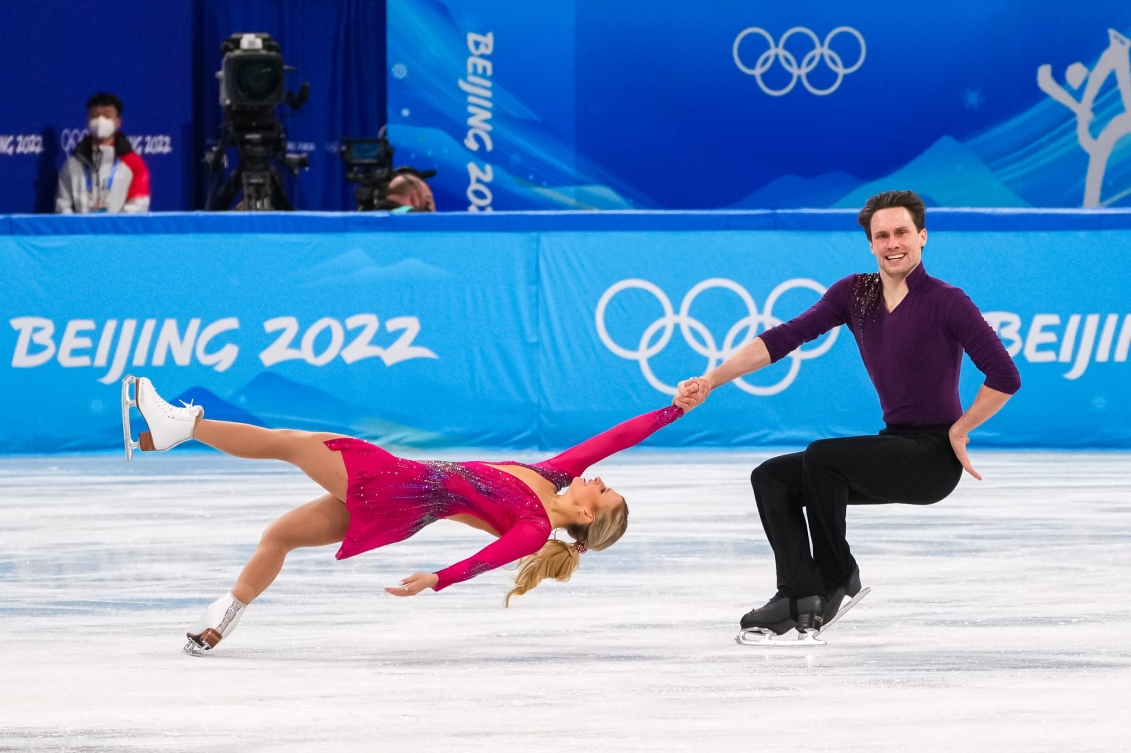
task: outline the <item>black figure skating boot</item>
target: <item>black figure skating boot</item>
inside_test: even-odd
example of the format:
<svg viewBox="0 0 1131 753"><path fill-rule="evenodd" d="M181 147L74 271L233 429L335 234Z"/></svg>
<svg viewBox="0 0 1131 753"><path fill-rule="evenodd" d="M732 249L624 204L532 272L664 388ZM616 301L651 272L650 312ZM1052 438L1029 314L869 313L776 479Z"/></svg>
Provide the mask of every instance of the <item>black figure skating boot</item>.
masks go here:
<svg viewBox="0 0 1131 753"><path fill-rule="evenodd" d="M122 381L122 412L126 454L129 462L135 449L146 451L165 451L192 438L196 421L205 414L202 406L182 403L182 407L175 407L163 400L147 378L136 378L128 374ZM129 411L130 407L136 407L145 421L149 430L140 434L138 440L134 441L131 436ZM130 399L130 385L134 386L133 399Z"/></svg>
<svg viewBox="0 0 1131 753"><path fill-rule="evenodd" d="M826 596L823 615L823 623L818 633L822 633L870 592L870 588L861 588L860 572L857 564L846 583L833 591ZM843 602L846 597L851 600L842 607Z"/></svg>
<svg viewBox="0 0 1131 753"><path fill-rule="evenodd" d="M746 614L740 622L741 630L735 641L741 645L782 646L823 645L816 637L821 627L824 613L824 597L817 595L793 599L781 595L777 595L763 606Z"/></svg>
<svg viewBox="0 0 1131 753"><path fill-rule="evenodd" d="M229 636L235 629L247 606L239 601L229 592L209 606L204 614L187 631L188 641L184 647L183 652L197 657L214 648L223 639Z"/></svg>

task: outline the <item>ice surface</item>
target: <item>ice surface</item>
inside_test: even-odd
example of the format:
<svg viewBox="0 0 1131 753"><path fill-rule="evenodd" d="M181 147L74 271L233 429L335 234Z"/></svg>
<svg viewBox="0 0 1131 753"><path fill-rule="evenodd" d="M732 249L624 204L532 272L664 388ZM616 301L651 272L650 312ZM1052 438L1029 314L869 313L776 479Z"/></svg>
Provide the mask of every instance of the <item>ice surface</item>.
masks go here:
<svg viewBox="0 0 1131 753"><path fill-rule="evenodd" d="M285 466L175 451L126 463L118 456L0 459L0 750L293 751L796 750L871 751L1107 751L1128 749L1131 655L1126 629L1131 605L1131 454L973 454L985 482L965 479L952 497L932 507L891 506L850 509L849 536L872 594L826 635L830 645L801 652L734 645L738 617L774 591L773 567L748 486L749 470L767 454L629 453L597 469L631 503L630 533L612 550L584 555L582 567L568 584L549 583L501 608L509 576L500 570L440 593L397 600L380 589L417 570L433 570L460 559L487 542L486 535L453 523L439 523L408 542L337 563L331 547L293 554L275 586L249 608L237 632L212 655L198 660L181 654L185 627L229 587L264 527L278 514L319 494L313 484Z"/></svg>

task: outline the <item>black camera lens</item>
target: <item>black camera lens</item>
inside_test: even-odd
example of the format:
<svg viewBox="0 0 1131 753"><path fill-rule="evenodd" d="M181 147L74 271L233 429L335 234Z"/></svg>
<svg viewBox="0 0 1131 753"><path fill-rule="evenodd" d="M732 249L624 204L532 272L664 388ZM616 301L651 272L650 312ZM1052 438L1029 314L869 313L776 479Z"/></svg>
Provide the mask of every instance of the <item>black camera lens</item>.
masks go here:
<svg viewBox="0 0 1131 753"><path fill-rule="evenodd" d="M379 156L380 146L376 141L365 141L367 142L356 143L352 144L352 156L357 159L368 160L376 159Z"/></svg>
<svg viewBox="0 0 1131 753"><path fill-rule="evenodd" d="M277 94L282 84L283 72L281 61L276 59L253 59L239 61L235 76L235 83L242 98L246 101L256 101L277 99Z"/></svg>

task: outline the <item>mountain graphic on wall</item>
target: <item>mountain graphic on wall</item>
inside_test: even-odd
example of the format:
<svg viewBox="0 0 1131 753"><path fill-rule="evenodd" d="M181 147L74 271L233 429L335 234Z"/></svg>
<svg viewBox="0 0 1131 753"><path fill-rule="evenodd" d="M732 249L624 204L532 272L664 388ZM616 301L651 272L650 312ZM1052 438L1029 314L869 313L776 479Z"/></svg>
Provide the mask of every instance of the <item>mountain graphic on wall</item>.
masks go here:
<svg viewBox="0 0 1131 753"><path fill-rule="evenodd" d="M273 372L267 371L259 374L230 397L230 404L237 409L248 412L272 427L338 433L367 439L384 446L433 447L451 445L451 439L441 434L384 420L373 415L371 410L353 405L317 388L293 382Z"/></svg>
<svg viewBox="0 0 1131 753"><path fill-rule="evenodd" d="M904 166L882 178L862 184L835 202L832 208L859 208L873 195L891 189L911 189L920 195L929 206L964 207L1026 207L1030 204L1003 184L984 162L959 141L947 136L939 139L925 151Z"/></svg>
<svg viewBox="0 0 1131 753"><path fill-rule="evenodd" d="M861 179L843 171L834 171L817 176L807 178L791 174L781 176L743 199L726 208L730 209L782 209L805 208L825 208L830 206L862 183Z"/></svg>
<svg viewBox="0 0 1131 753"><path fill-rule="evenodd" d="M258 426L267 426L265 422L253 414L222 399L204 387L193 386L180 393L171 403L177 407L183 403L201 405L205 409L206 417L210 419L242 423Z"/></svg>
<svg viewBox="0 0 1131 753"><path fill-rule="evenodd" d="M836 171L809 178L787 175L775 180L728 208L735 209L846 208L859 209L871 195L891 189L911 189L920 194L929 206L971 206L1024 207L1030 205L1003 183L975 153L960 142L950 137L943 137L910 162L889 174L877 179L865 182L843 171Z"/></svg>

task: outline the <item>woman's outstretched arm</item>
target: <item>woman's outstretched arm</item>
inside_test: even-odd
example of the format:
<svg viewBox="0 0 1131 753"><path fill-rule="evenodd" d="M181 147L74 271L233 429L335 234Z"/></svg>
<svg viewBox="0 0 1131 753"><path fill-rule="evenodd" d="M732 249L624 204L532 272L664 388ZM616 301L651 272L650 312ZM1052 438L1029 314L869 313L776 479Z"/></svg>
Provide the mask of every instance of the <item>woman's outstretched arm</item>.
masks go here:
<svg viewBox="0 0 1131 753"><path fill-rule="evenodd" d="M590 466L618 452L636 445L660 429L672 423L684 414L684 409L671 405L664 408L650 412L624 422L583 442L551 459L538 464L567 474L571 477L579 476Z"/></svg>
<svg viewBox="0 0 1131 753"><path fill-rule="evenodd" d="M439 591L453 584L465 581L487 571L498 568L536 552L545 544L548 534L546 530L527 524L519 524L472 556L435 573L416 573L401 581L401 585L385 588L386 592L401 597L414 595L427 588Z"/></svg>

